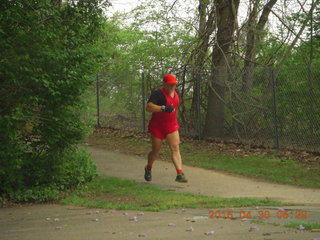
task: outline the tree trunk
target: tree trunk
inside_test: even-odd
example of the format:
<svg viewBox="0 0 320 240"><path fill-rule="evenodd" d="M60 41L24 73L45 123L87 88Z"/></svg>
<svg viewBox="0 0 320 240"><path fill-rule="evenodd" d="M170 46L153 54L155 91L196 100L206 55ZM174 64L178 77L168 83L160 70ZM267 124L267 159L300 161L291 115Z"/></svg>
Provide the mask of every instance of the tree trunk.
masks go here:
<svg viewBox="0 0 320 240"><path fill-rule="evenodd" d="M272 8L277 1L278 0L270 0L264 7L258 23L257 22L258 8L261 1L254 1L253 5L254 4L248 20L248 27L246 47L246 52L244 66L245 73L243 83L242 89L244 92L248 92L251 90L254 79L254 70L256 51L257 46L259 43L261 31L263 30L267 21Z"/></svg>
<svg viewBox="0 0 320 240"><path fill-rule="evenodd" d="M205 138L218 137L223 137L224 133L224 104L223 100L225 92L225 82L227 78L228 56L228 51L232 43L235 27L238 9L240 0L228 1L230 0L216 0L215 2L217 17L217 31L216 42L213 49L212 58L213 65L212 74L213 72L209 90L207 112L204 131L203 135Z"/></svg>
<svg viewBox="0 0 320 240"><path fill-rule="evenodd" d="M213 7L211 11L207 16L207 8L209 4L209 0L199 0L199 8L198 6L199 17L198 43L191 57L191 77L193 84L193 91L192 102L190 112L190 119L192 126L192 128L196 130L196 135L200 135L200 94L202 69L206 61L206 58L209 46L209 39L214 29L213 25L214 9Z"/></svg>

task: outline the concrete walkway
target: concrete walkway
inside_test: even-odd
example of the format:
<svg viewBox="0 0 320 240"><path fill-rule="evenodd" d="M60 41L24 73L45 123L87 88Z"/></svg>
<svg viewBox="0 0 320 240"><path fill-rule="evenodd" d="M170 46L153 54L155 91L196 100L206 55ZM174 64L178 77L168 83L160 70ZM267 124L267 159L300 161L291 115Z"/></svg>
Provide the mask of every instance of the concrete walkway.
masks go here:
<svg viewBox="0 0 320 240"><path fill-rule="evenodd" d="M143 178L143 169L146 159L103 150L102 148L90 147L89 150L98 168L99 173L103 175L130 179L140 183L153 185L162 187L171 191L184 192L213 196L230 197L249 197L278 200L295 203L300 205L282 207L290 213L288 219L277 219L277 213L282 210L274 207L233 208L227 209L182 209L158 212L118 211L46 204L20 207L4 208L0 209L0 240L54 240L58 239L69 240L130 240L134 239L171 240L200 240L204 239L227 240L320 240L320 230L309 231L287 228L269 223L279 222L282 224L290 221L309 222L320 222L320 190L296 187L287 185L269 183L219 172L186 166L185 171L189 179L189 184L174 183L175 173L171 162L157 161L154 167L153 181L147 184ZM252 222L247 219L240 219L241 211L246 213L250 212L252 219L260 222ZM223 215L223 212L232 212L234 219L217 218L219 214ZM259 219L259 211L270 213L270 219ZM295 218L303 211L308 213L304 220ZM129 221L134 215L137 221Z"/></svg>
<svg viewBox="0 0 320 240"><path fill-rule="evenodd" d="M174 181L176 173L172 162L160 161L155 162L153 170L153 182L147 182L143 179L144 167L146 163L146 159L139 157L127 155L120 153L107 151L101 148L90 147L89 150L94 160L98 167L99 172L104 175L133 180L137 182L158 186L173 191L184 192L209 196L232 197L245 197L262 199L277 200L302 205L320 206L320 189L316 189L299 187L283 184L279 184L256 180L237 175L233 175L211 170L194 167L184 166L184 170L189 180L187 184L177 183Z"/></svg>

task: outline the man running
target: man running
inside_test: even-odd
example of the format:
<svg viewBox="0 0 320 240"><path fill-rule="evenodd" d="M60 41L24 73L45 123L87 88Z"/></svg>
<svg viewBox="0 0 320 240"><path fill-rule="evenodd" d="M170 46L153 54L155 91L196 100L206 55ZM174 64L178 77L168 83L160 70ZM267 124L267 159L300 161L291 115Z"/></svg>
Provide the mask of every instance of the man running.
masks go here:
<svg viewBox="0 0 320 240"><path fill-rule="evenodd" d="M148 131L151 135L152 149L148 155L148 162L145 168L145 173L144 177L146 181L152 181L152 172L151 172L154 161L158 158L162 143L165 138L171 150L171 157L177 172L177 175L175 181L180 182L188 182L182 170L182 161L179 148L180 141L179 132L179 124L177 120L177 115L179 104L179 95L175 90L177 83L176 77L170 74L164 76L163 81L163 87L151 94L147 104L146 111L152 113L151 119L149 122Z"/></svg>

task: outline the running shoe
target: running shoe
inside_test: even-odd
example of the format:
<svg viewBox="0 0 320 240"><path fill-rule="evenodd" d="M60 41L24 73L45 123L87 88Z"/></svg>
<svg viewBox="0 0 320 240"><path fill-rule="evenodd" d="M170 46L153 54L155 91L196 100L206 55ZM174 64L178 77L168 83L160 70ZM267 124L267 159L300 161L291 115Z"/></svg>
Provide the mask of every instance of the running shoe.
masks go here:
<svg viewBox="0 0 320 240"><path fill-rule="evenodd" d="M184 183L188 182L187 178L185 176L183 172L182 174L178 174L176 177L175 181L182 183Z"/></svg>
<svg viewBox="0 0 320 240"><path fill-rule="evenodd" d="M150 170L146 168L145 167L145 172L144 177L146 181L151 181L152 179L152 177L151 170Z"/></svg>

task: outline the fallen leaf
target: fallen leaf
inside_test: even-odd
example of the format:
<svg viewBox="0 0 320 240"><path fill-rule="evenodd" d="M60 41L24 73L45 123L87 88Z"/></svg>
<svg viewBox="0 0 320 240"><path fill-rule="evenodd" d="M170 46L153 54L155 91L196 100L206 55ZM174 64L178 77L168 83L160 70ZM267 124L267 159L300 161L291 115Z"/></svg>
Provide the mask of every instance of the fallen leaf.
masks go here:
<svg viewBox="0 0 320 240"><path fill-rule="evenodd" d="M305 227L302 225L300 225L296 228L299 230L305 230Z"/></svg>
<svg viewBox="0 0 320 240"><path fill-rule="evenodd" d="M214 233L214 231L210 231L203 233L208 236L211 235L215 234Z"/></svg>
<svg viewBox="0 0 320 240"><path fill-rule="evenodd" d="M137 222L138 220L139 219L135 216L134 216L130 218L129 217L129 221L132 221Z"/></svg>
<svg viewBox="0 0 320 240"><path fill-rule="evenodd" d="M255 226L251 226L249 230L250 232L253 231L258 231L259 229L259 227Z"/></svg>
<svg viewBox="0 0 320 240"><path fill-rule="evenodd" d="M186 231L191 232L195 231L194 230L194 228L192 227L190 227L186 229Z"/></svg>
<svg viewBox="0 0 320 240"><path fill-rule="evenodd" d="M145 233L141 233L137 236L140 237L146 237L148 235Z"/></svg>

